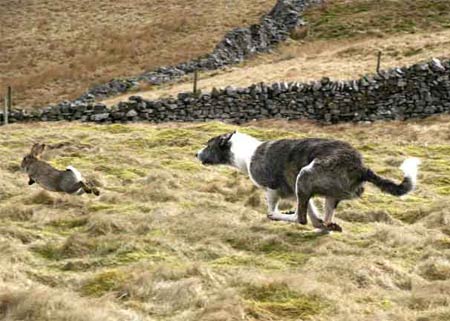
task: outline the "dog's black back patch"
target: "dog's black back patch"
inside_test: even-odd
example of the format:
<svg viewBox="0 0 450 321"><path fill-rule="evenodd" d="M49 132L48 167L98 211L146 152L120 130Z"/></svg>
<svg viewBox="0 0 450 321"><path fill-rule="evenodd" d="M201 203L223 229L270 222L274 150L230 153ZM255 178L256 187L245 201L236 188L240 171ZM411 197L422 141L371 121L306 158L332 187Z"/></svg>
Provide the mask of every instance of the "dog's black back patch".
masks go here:
<svg viewBox="0 0 450 321"><path fill-rule="evenodd" d="M348 143L336 140L312 138L298 140L286 139L266 142L260 145L257 149L251 160L250 171L252 178L261 186L272 189L278 190L282 197L293 195L295 191L295 184L297 176L302 168L308 165L314 160L318 161L322 160L331 159L336 160L334 165L339 172L339 167L348 168L348 164L340 162L339 160L350 160L354 164L350 164L356 168L363 168L361 157L359 153L352 147ZM357 173L354 179L358 180L359 173Z"/></svg>

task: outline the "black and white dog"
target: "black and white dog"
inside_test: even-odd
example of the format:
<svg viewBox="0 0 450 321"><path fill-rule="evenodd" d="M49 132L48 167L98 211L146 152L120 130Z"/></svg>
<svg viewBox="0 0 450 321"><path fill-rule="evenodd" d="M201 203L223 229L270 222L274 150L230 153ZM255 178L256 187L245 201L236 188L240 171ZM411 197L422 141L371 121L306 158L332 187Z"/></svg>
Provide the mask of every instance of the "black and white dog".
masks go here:
<svg viewBox="0 0 450 321"><path fill-rule="evenodd" d="M268 217L273 220L296 222L306 225L308 213L314 227L326 230L342 231L341 227L332 221L334 212L340 201L361 196L364 190L364 182L371 182L383 191L396 196L400 196L408 193L413 190L416 182L419 160L415 158L410 158L404 161L400 168L404 173L404 180L399 184L379 176L364 165L361 154L346 142L335 140L314 138L306 139L286 139L262 142L246 134L234 132L212 138L207 142L207 146L198 152L196 156L202 163L214 165L223 164L235 167L247 174L255 185L266 190L266 194L268 206ZM296 197L297 206L294 214L283 213L278 210L278 203L280 198ZM323 220L319 218L318 212L310 198L317 195L325 197L325 215Z"/></svg>

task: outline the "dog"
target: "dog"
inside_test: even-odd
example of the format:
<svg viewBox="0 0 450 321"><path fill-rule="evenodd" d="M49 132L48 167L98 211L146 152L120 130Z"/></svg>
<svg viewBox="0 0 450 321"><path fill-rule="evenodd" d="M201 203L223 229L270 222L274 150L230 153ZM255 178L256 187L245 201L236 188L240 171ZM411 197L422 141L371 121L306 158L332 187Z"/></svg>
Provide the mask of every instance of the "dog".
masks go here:
<svg viewBox="0 0 450 321"><path fill-rule="evenodd" d="M204 148L196 152L196 157L205 165L231 165L247 175L253 183L266 191L268 210L268 218L272 220L294 222L307 225L307 213L313 226L322 230L342 232L342 228L333 221L334 212L340 202L362 196L364 190L364 183L370 182L386 193L396 196L402 196L412 191L415 187L417 178L419 159L413 158L406 159L400 167L404 174L402 182L397 184L391 180L381 177L364 165L361 154L349 144L339 140L315 138L299 139L284 139L264 142L246 134L235 131L218 136L209 140ZM296 198L297 204L295 211L287 212L280 212L277 207L281 198ZM315 196L321 196L325 198L324 219L322 220L311 199Z"/></svg>
<svg viewBox="0 0 450 321"><path fill-rule="evenodd" d="M53 167L39 158L46 148L45 144L37 143L32 146L31 152L24 157L21 163L21 168L27 173L29 178L28 185L36 183L38 184L48 191L61 192L80 195L84 193L92 193L98 196L100 193L96 187L84 182L81 174L78 170L71 166L67 167L67 169L62 171Z"/></svg>

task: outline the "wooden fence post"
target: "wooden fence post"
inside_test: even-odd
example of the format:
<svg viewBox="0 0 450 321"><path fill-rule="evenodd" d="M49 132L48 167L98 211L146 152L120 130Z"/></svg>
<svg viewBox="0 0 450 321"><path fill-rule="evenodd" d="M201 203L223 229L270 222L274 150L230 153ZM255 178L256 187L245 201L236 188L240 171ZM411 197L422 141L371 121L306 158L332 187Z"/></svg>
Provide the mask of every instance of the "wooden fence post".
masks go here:
<svg viewBox="0 0 450 321"><path fill-rule="evenodd" d="M4 114L3 121L4 119L4 123L6 126L9 122L9 112L12 108L12 90L11 86L8 86L7 91L7 93L5 97Z"/></svg>
<svg viewBox="0 0 450 321"><path fill-rule="evenodd" d="M378 53L377 61L377 65L376 70L377 74L379 74L381 62L381 57L382 53L381 49Z"/></svg>
<svg viewBox="0 0 450 321"><path fill-rule="evenodd" d="M6 95L5 95L4 99L4 103L3 118L3 124L6 125L8 124L8 99Z"/></svg>
<svg viewBox="0 0 450 321"><path fill-rule="evenodd" d="M193 90L193 94L196 95L197 93L197 88L198 76L198 72L196 69L194 72L194 77Z"/></svg>

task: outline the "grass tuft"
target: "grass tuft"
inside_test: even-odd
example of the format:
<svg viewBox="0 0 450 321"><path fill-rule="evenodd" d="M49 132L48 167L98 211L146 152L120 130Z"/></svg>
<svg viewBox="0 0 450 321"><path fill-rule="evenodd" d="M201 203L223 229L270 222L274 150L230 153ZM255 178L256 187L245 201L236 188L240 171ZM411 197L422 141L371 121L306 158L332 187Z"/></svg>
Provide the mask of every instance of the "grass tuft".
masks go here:
<svg viewBox="0 0 450 321"><path fill-rule="evenodd" d="M317 297L307 295L303 295L295 291L290 290L286 284L280 283L270 283L266 285L252 286L251 284L243 289L242 294L248 305L248 313L253 317L257 319L268 313L273 319L280 320L296 320L301 319L318 314L326 307L324 301Z"/></svg>
<svg viewBox="0 0 450 321"><path fill-rule="evenodd" d="M92 278L86 281L82 286L80 290L82 295L87 296L99 297L105 294L105 293L117 290L126 280L126 275L124 272L117 270L110 270L108 271L102 272L96 275Z"/></svg>

